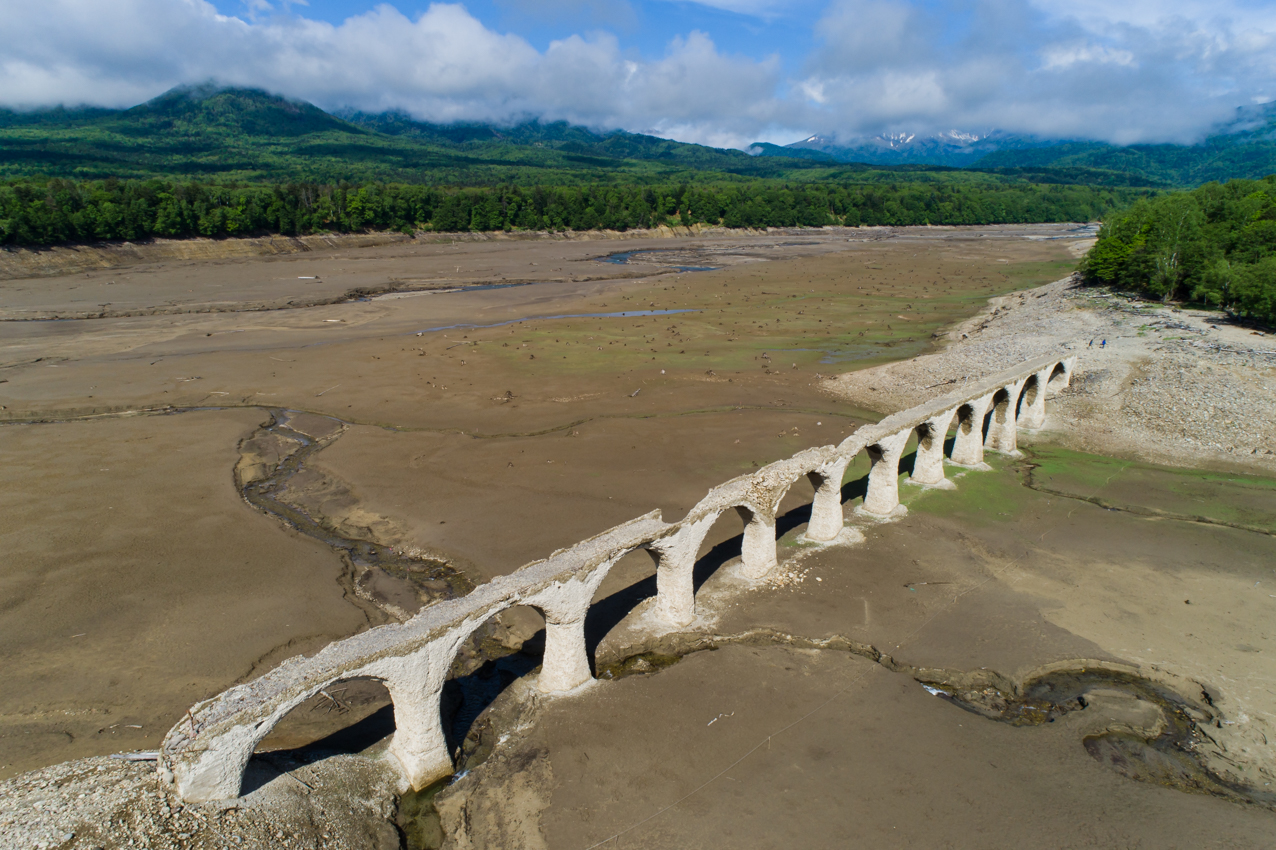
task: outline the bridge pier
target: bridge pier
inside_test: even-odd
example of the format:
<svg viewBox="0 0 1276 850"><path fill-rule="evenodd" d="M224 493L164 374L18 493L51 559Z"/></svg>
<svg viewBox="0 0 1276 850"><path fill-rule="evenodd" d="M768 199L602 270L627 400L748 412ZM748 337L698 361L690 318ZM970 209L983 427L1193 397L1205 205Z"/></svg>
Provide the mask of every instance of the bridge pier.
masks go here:
<svg viewBox="0 0 1276 850"><path fill-rule="evenodd" d="M394 708L395 732L388 753L397 761L406 780L413 790L419 790L452 774L454 769L442 723L441 708L441 695L453 658L470 631L452 632L408 656L384 660L372 666L389 691Z"/></svg>
<svg viewBox="0 0 1276 850"><path fill-rule="evenodd" d="M863 505L863 510L868 513L880 516L889 516L899 505L898 482L900 459L912 432L912 428L887 437L866 448L872 463L870 468L868 486Z"/></svg>
<svg viewBox="0 0 1276 850"><path fill-rule="evenodd" d="M751 579L761 579L771 573L778 565L775 528L775 517L773 512L766 513L743 506L737 506L736 509L746 524L743 535L742 554L743 575Z"/></svg>
<svg viewBox="0 0 1276 850"><path fill-rule="evenodd" d="M244 772L260 738L251 727L243 726L217 737L195 762L164 763L160 768L170 771L179 796L184 800L195 803L235 799L240 795Z"/></svg>
<svg viewBox="0 0 1276 850"><path fill-rule="evenodd" d="M700 547L708 531L720 514L710 513L685 525L675 534L652 542L648 547L657 559L657 596L655 606L656 615L669 624L681 627L691 624L695 618L694 567Z"/></svg>
<svg viewBox="0 0 1276 850"><path fill-rule="evenodd" d="M552 585L526 600L526 604L532 605L542 610L546 620L546 639L541 672L538 681L538 690L549 693L571 690L594 679L585 643L584 622L594 594L611 566L625 553L620 553L599 566L582 579L574 579Z"/></svg>
<svg viewBox="0 0 1276 850"><path fill-rule="evenodd" d="M811 506L811 512L805 536L814 541L832 541L842 532L844 525L842 498L842 482L851 457L837 459L808 476L815 488L815 494Z"/></svg>
<svg viewBox="0 0 1276 850"><path fill-rule="evenodd" d="M945 477L943 464L945 440L952 422L957 413L956 407L927 420L917 427L918 442L914 467L909 481L916 484L942 488L954 486Z"/></svg>
<svg viewBox="0 0 1276 850"><path fill-rule="evenodd" d="M994 394L990 393L959 406L957 411L958 423L956 436L950 458L954 463L965 466L976 466L983 462L983 450L984 444L983 423Z"/></svg>
<svg viewBox="0 0 1276 850"><path fill-rule="evenodd" d="M1018 421L1018 426L1028 429L1040 429L1044 424L1046 413L1046 390L1051 370L1046 369L1037 372L1028 378L1022 391Z"/></svg>
<svg viewBox="0 0 1276 850"><path fill-rule="evenodd" d="M1020 380L999 390L993 395L991 420L985 444L985 448L1018 457L1017 442L1017 404L1019 395L1026 381Z"/></svg>
<svg viewBox="0 0 1276 850"><path fill-rule="evenodd" d="M1052 369L1046 387L1052 393L1062 391L1070 386L1070 379L1075 367L1077 357L1073 355L1062 360Z"/></svg>

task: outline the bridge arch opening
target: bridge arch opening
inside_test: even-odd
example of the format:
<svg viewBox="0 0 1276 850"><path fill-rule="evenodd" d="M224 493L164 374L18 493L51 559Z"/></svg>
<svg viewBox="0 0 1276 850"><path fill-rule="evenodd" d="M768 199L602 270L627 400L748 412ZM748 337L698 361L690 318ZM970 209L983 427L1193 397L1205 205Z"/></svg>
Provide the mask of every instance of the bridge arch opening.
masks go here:
<svg viewBox="0 0 1276 850"><path fill-rule="evenodd" d="M1060 361L1052 367L1047 383L1047 387L1050 391L1057 392L1068 386L1070 378L1070 370L1065 362Z"/></svg>
<svg viewBox="0 0 1276 850"><path fill-rule="evenodd" d="M517 681L531 673L542 664L545 644L545 615L538 607L527 605L514 605L495 612L478 626L461 645L451 663L440 697L440 717L449 752L458 768L491 746L487 710L505 690Z"/></svg>
<svg viewBox="0 0 1276 850"><path fill-rule="evenodd" d="M693 573L693 585L696 592L725 565L743 557L744 532L753 517L753 512L741 505L719 511L704 533L697 551Z"/></svg>
<svg viewBox="0 0 1276 850"><path fill-rule="evenodd" d="M1019 395L1018 402L1016 409L1017 415L1022 415L1035 404L1037 403L1039 396L1043 391L1037 375L1033 374L1027 379L1022 390Z"/></svg>
<svg viewBox="0 0 1276 850"><path fill-rule="evenodd" d="M808 525L811 519L813 502L816 494L825 481L825 475L817 471L812 471L798 476L787 485L780 499L776 512L775 532L777 540L787 534L801 527Z"/></svg>
<svg viewBox="0 0 1276 850"><path fill-rule="evenodd" d="M596 669L597 647L626 617L646 601L655 597L658 589L659 554L644 546L629 551L617 560L603 579L593 596L585 620L585 638L586 650L592 669Z"/></svg>
<svg viewBox="0 0 1276 850"><path fill-rule="evenodd" d="M319 689L309 698L293 708L278 721L255 746L242 780L242 793L247 794L300 765L316 762L335 755L359 753L384 749L395 731L393 701L383 681L371 676L356 676L337 680Z"/></svg>
<svg viewBox="0 0 1276 850"><path fill-rule="evenodd" d="M1011 400L1011 394L1005 387L995 392L989 407L989 411L985 418L985 437L994 426L1002 426L1006 424L1008 417L1012 415Z"/></svg>
<svg viewBox="0 0 1276 850"><path fill-rule="evenodd" d="M969 403L965 403L959 406L956 416L958 434L969 435L978 427L982 429L983 425L983 421L976 422L976 411L973 405Z"/></svg>

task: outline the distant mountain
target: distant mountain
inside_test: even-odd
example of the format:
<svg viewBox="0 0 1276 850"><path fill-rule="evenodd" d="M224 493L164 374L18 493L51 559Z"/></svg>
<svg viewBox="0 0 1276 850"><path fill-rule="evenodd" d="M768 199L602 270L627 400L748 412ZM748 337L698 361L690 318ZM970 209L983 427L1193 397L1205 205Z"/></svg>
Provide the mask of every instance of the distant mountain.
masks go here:
<svg viewBox="0 0 1276 850"><path fill-rule="evenodd" d="M749 152L758 156L804 157L824 161L890 166L913 164L1002 172L1037 172L1043 169L1080 176L1085 173L1109 183L1118 175L1142 185L1193 186L1212 180L1261 177L1276 172L1276 103L1239 109L1233 119L1220 126L1203 142L1194 146L1169 144L1120 146L1085 140L1050 140L995 131L972 133L953 131L931 135L889 134L859 137L848 141L816 135L785 146L761 143L750 146Z"/></svg>
<svg viewBox="0 0 1276 850"><path fill-rule="evenodd" d="M722 150L620 131L600 132L562 122L529 122L509 127L478 123L430 124L400 113L332 115L311 104L256 90L208 85L179 87L131 109L61 108L32 112L0 111L0 178L42 175L87 178L169 176L176 175L254 180L388 181L455 184L595 182L602 179L675 180L703 175L780 176L814 165L798 157L763 162L738 150Z"/></svg>
<svg viewBox="0 0 1276 850"><path fill-rule="evenodd" d="M1061 142L1032 149L1002 150L991 153L976 164L979 169L1024 168L1089 168L1123 172L1178 186L1196 186L1206 182L1242 178L1256 179L1276 172L1276 103L1240 109L1236 116L1199 144L1189 146L1168 144L1119 146L1092 142Z"/></svg>
<svg viewBox="0 0 1276 850"><path fill-rule="evenodd" d="M1008 148L1021 149L1048 143L996 131L983 133L966 133L955 130L931 135L921 135L904 133L863 136L847 142L818 135L784 146L755 144L749 148L751 153L770 156L805 156L841 162L854 162L883 166L912 164L954 167L969 167L991 153Z"/></svg>

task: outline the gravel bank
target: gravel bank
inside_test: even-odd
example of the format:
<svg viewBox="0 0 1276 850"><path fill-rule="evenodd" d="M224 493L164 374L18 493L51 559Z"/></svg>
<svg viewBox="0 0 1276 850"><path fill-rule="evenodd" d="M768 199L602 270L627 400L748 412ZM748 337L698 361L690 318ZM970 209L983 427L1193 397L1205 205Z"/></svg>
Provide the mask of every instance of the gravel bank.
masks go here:
<svg viewBox="0 0 1276 850"><path fill-rule="evenodd" d="M1028 358L1054 349L1078 354L1078 377L1049 405L1046 429L1073 448L1111 455L1133 456L1147 461L1189 467L1255 467L1276 472L1276 336L1229 323L1221 314L1182 309L1104 290L1079 286L1073 279L1064 279L1037 289L993 299L987 311L945 334L948 344L935 354L824 380L823 387L830 393L884 413L906 408L964 381L975 380Z"/></svg>

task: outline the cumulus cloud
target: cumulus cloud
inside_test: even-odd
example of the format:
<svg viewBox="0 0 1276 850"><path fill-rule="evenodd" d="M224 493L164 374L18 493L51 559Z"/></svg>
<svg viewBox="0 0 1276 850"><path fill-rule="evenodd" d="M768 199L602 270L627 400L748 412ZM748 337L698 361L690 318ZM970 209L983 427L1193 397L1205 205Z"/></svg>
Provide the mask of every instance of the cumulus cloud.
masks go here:
<svg viewBox="0 0 1276 850"><path fill-rule="evenodd" d="M337 24L309 19L297 0L248 0L244 17L226 16L205 0L48 0L1 4L0 102L13 106L88 103L128 107L178 84L209 80L267 89L331 108L400 109L428 121L562 119L597 128L621 128L737 148L759 139L786 141L816 132L847 137L867 133L1002 130L1052 137L1097 138L1116 142L1190 140L1240 105L1276 98L1276 10L1252 0L1186 0L1178 2L1076 0L1068 5L1029 0L831 0L813 26L814 46L795 69L773 56L734 56L722 50L709 33L690 31L670 41L660 55L640 55L604 29L568 36L539 50L521 36L488 27L459 4L435 3L411 18L387 3ZM551 0L541 7L587 19L629 14L637 0ZM808 6L795 0L703 0L704 4L762 17ZM508 9L531 8L526 0L499 0Z"/></svg>
<svg viewBox="0 0 1276 850"><path fill-rule="evenodd" d="M261 87L331 108L352 107L372 111L399 109L429 121L478 120L506 122L533 117L563 119L595 127L665 132L684 139L740 146L793 110L775 96L781 81L778 62L723 55L706 33L694 32L672 41L663 55L649 60L625 52L609 32L569 36L539 52L522 37L489 29L459 4L436 3L412 20L387 3L336 25L297 16L275 16L256 22L223 15L203 0L49 0L42 4L5 4L0 20L8 45L0 63L0 98L17 107L71 102L129 106L181 83L214 79L227 84Z"/></svg>
<svg viewBox="0 0 1276 850"><path fill-rule="evenodd" d="M1269 5L1234 1L1170 3L1135 0L1118 4L1089 0L1065 4L1035 0L941 0L923 5L902 0L835 0L817 27L821 41L794 90L823 114L823 126L845 138L879 131L935 132L953 129L995 129L1053 137L1092 138L1121 143L1144 141L1193 141L1240 105L1276 93L1276 13Z"/></svg>

